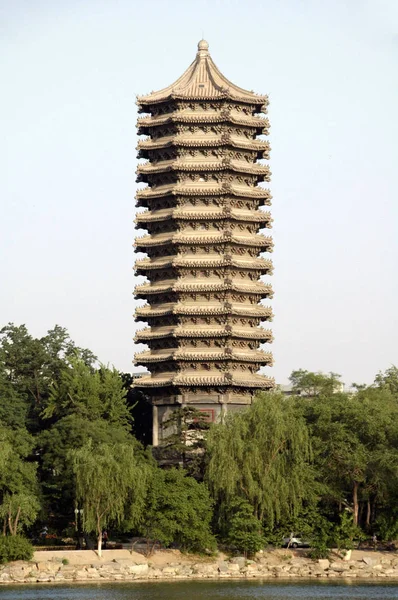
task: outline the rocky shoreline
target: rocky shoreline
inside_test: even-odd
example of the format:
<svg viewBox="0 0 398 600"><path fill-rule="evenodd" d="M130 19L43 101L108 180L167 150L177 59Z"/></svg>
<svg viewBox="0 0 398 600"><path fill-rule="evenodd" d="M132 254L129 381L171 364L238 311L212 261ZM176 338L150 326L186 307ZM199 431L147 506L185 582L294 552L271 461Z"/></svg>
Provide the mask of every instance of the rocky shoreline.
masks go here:
<svg viewBox="0 0 398 600"><path fill-rule="evenodd" d="M361 580L378 579L398 580L398 555L389 553L364 553L348 560L336 556L330 559L311 560L304 555L270 551L263 553L254 560L248 560L241 556L228 559L224 557L208 560L176 554L167 564L159 564L136 553L126 553L111 560L104 558L82 564L68 564L68 559L60 552L49 560L34 560L29 562L19 561L0 566L0 584L17 584L89 582L140 581L206 579L302 579L356 579Z"/></svg>

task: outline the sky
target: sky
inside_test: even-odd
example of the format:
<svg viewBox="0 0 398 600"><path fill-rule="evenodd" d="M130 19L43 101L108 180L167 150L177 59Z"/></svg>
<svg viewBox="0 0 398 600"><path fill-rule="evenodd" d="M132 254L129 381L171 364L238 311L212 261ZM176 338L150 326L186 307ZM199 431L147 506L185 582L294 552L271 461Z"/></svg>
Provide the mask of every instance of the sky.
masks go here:
<svg viewBox="0 0 398 600"><path fill-rule="evenodd" d="M162 88L176 80L194 59L198 40L205 36L213 59L225 76L240 86L270 95L269 109L274 230L273 320L275 366L266 373L285 384L294 368L340 373L344 382L371 383L376 373L398 363L398 2L394 0L150 0L0 0L0 165L0 325L25 323L33 336L42 336L57 323L67 328L77 345L90 348L102 361L126 372L132 371L133 353L145 347L133 345L134 324L133 271L134 203L137 135L135 95Z"/></svg>

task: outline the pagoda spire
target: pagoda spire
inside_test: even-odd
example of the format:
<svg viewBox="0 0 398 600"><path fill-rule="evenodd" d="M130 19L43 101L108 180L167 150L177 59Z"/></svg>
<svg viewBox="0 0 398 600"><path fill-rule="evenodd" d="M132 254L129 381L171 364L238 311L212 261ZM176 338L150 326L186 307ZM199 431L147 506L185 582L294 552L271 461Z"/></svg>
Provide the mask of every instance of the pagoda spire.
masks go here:
<svg viewBox="0 0 398 600"><path fill-rule="evenodd" d="M259 302L272 296L272 287L259 277L272 274L272 261L260 254L272 252L272 238L258 231L271 227L272 219L270 213L261 209L272 201L270 192L259 184L270 180L270 168L258 159L269 159L269 143L259 136L268 134L269 122L260 114L266 112L268 98L236 86L221 73L210 56L208 43L201 39L195 59L181 77L168 87L137 99L140 113L145 113L138 120L138 134L148 136L138 142L138 158L148 159L137 167L137 181L146 183L147 187L136 192L137 206L147 209L136 216L136 227L148 232L135 240L136 251L148 255L135 261L136 274L147 276L147 283L136 285L135 296L148 302L136 310L136 320L146 322L148 326L137 332L136 341L147 345L148 349L135 354L136 365L145 365L149 372L134 383L150 396L154 413L153 445L157 445L165 434L163 426L176 406L192 405L205 412L210 420L218 419L221 413L250 404L256 391L273 387L273 379L257 373L260 367L272 365L272 353L260 350L260 344L272 342L272 332L259 324L272 319L272 310Z"/></svg>

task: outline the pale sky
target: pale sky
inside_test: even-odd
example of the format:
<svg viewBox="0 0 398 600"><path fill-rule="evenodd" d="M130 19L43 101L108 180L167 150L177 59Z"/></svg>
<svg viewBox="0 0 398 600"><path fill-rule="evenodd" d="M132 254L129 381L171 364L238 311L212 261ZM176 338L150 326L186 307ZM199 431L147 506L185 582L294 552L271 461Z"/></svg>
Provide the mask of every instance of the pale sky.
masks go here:
<svg viewBox="0 0 398 600"><path fill-rule="evenodd" d="M161 88L176 80L193 60L201 34L209 41L211 56L223 73L239 86L270 95L271 157L275 249L273 347L275 366L266 372L284 384L293 368L340 372L345 382L371 382L376 372L398 363L398 180L398 0L148 0L0 0L0 110L1 114L0 241L0 325L25 323L33 335L40 336L57 323L68 328L77 345L89 347L102 361L131 372L134 347L133 255L136 134L135 95Z"/></svg>

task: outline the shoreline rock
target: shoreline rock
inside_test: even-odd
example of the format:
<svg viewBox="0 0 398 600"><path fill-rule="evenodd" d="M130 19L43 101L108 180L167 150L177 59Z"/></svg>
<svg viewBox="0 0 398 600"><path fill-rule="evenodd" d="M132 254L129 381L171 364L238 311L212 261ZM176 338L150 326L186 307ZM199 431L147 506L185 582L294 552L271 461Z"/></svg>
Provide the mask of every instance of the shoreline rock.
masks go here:
<svg viewBox="0 0 398 600"><path fill-rule="evenodd" d="M27 562L19 561L0 566L0 585L56 583L118 582L133 582L212 579L217 580L232 579L236 580L249 579L282 579L311 580L316 579L379 580L398 580L398 556L394 554L371 556L365 554L353 559L345 560L341 558L313 560L301 555L280 554L271 551L262 553L256 560L248 560L244 557L220 558L198 562L198 557L189 557L162 565L157 564L140 556L126 554L112 560L87 561L87 564L63 564L61 551L59 556L46 561L39 560Z"/></svg>

